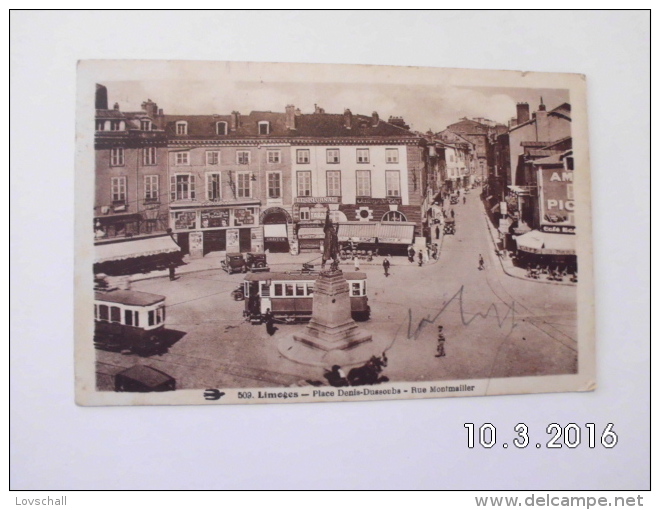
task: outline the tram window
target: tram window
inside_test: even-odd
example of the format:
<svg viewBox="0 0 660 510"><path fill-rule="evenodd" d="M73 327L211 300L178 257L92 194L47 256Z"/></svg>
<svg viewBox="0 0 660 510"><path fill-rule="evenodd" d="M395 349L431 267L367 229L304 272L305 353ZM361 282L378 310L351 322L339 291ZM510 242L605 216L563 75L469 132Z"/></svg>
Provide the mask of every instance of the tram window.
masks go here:
<svg viewBox="0 0 660 510"><path fill-rule="evenodd" d="M269 297L270 295L270 287L268 283L267 282L263 282L261 285L261 296L264 297Z"/></svg>
<svg viewBox="0 0 660 510"><path fill-rule="evenodd" d="M154 310L150 310L148 313L148 325L153 327L155 319L155 314Z"/></svg>
<svg viewBox="0 0 660 510"><path fill-rule="evenodd" d="M283 284L275 284L274 287L274 296L283 296Z"/></svg>
<svg viewBox="0 0 660 510"><path fill-rule="evenodd" d="M162 319L163 322L165 322L166 314L166 309L163 305L163 307L161 307Z"/></svg>
<svg viewBox="0 0 660 510"><path fill-rule="evenodd" d="M124 318L125 316L124 322L126 325L131 326L133 325L133 312L130 310L125 310Z"/></svg>
<svg viewBox="0 0 660 510"><path fill-rule="evenodd" d="M285 284L285 295L288 296L294 296L294 285L292 284Z"/></svg>
<svg viewBox="0 0 660 510"><path fill-rule="evenodd" d="M94 318L97 319L98 319L98 305L95 304L94 307Z"/></svg>
<svg viewBox="0 0 660 510"><path fill-rule="evenodd" d="M360 284L359 282L356 282L352 283L352 291L351 295L354 296L360 296Z"/></svg>
<svg viewBox="0 0 660 510"><path fill-rule="evenodd" d="M134 313L134 323L136 327L139 327L139 313L140 312L136 311Z"/></svg>
<svg viewBox="0 0 660 510"><path fill-rule="evenodd" d="M159 307L157 310L157 323L161 323L164 322L164 315L165 311L164 307Z"/></svg>
<svg viewBox="0 0 660 510"><path fill-rule="evenodd" d="M305 284L303 283L298 283L300 284L296 284L296 296L305 296Z"/></svg>
<svg viewBox="0 0 660 510"><path fill-rule="evenodd" d="M367 288L366 279L362 284L363 291L363 295L366 296L367 294Z"/></svg>
<svg viewBox="0 0 660 510"><path fill-rule="evenodd" d="M307 288L307 296L313 296L314 292L314 284L312 283L308 283L306 284Z"/></svg>
<svg viewBox="0 0 660 510"><path fill-rule="evenodd" d="M105 320L105 321L109 320L109 309L107 305L99 305L99 316L100 320Z"/></svg>
<svg viewBox="0 0 660 510"><path fill-rule="evenodd" d="M112 306L110 309L110 314L111 322L121 322L121 311L119 307Z"/></svg>

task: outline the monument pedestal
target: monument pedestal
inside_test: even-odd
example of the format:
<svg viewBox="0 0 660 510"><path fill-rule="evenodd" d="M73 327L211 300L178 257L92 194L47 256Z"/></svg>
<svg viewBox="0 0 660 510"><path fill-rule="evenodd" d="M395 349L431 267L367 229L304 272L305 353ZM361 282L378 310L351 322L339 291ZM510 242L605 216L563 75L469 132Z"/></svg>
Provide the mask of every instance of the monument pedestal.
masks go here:
<svg viewBox="0 0 660 510"><path fill-rule="evenodd" d="M372 340L372 335L362 330L352 318L348 284L341 270L329 272L322 272L316 281L314 291L312 317L304 332L282 339L279 345L280 353L291 360L306 364L328 367L337 364L341 366L353 365L365 362L374 355L380 355L384 349Z"/></svg>

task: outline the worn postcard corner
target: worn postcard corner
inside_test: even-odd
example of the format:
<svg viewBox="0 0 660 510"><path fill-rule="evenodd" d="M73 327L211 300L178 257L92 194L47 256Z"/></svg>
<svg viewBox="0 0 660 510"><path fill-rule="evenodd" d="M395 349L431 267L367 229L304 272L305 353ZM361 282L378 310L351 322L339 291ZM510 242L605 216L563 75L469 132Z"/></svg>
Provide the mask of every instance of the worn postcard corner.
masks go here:
<svg viewBox="0 0 660 510"><path fill-rule="evenodd" d="M80 405L149 405L325 402L583 391L596 388L589 164L585 76L576 74L338 65L109 60L79 62L77 95L75 316L76 402Z"/></svg>

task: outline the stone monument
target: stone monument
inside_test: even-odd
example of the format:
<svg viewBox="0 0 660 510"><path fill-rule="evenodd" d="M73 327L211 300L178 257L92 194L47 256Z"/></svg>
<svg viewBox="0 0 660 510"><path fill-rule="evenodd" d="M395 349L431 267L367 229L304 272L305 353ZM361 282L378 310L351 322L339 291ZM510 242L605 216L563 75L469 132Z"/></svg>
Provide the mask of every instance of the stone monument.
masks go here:
<svg viewBox="0 0 660 510"><path fill-rule="evenodd" d="M352 319L349 286L339 266L339 248L337 234L327 213L324 227L325 235L322 269L315 284L311 319L305 330L288 338L283 338L279 345L280 353L286 357L300 363L327 367L336 364L343 366L361 363L382 352L382 347L373 342L372 335L362 330ZM327 260L333 260L329 271L324 270Z"/></svg>

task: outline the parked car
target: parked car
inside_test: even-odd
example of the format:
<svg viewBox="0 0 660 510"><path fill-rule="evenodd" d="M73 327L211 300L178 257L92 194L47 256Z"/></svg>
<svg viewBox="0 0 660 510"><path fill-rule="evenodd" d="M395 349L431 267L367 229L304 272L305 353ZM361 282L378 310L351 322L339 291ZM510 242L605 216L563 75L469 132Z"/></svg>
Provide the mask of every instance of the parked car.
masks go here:
<svg viewBox="0 0 660 510"><path fill-rule="evenodd" d="M246 254L245 259L247 270L251 272L267 272L270 270L267 263L267 257L265 253L260 253L250 252Z"/></svg>
<svg viewBox="0 0 660 510"><path fill-rule="evenodd" d="M234 253L230 254L226 254L225 260L221 260L221 268L230 274L237 273L243 273L247 272L247 266L242 254L238 253Z"/></svg>

